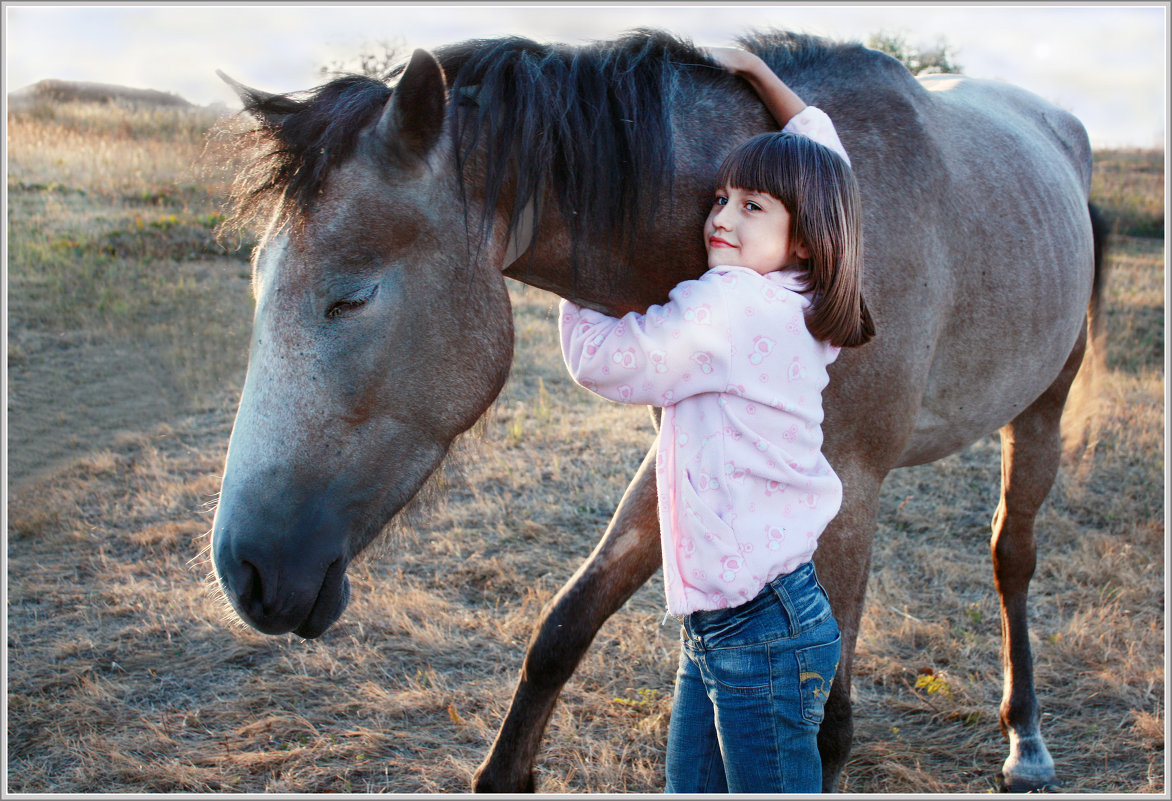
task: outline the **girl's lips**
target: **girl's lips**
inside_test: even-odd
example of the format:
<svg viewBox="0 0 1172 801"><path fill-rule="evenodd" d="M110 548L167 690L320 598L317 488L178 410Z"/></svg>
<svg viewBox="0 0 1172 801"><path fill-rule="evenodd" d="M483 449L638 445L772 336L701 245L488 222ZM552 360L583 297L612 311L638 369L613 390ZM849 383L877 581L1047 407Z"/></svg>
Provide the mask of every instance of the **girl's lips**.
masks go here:
<svg viewBox="0 0 1172 801"><path fill-rule="evenodd" d="M731 248L735 246L723 239L718 236L713 236L709 238L709 245L715 248Z"/></svg>

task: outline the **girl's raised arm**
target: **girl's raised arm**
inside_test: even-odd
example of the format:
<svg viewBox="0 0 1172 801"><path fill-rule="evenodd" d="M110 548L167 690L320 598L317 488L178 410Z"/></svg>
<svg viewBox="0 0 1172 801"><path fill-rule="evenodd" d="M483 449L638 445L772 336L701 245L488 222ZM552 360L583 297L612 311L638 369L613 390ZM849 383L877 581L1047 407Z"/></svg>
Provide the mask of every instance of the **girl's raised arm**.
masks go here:
<svg viewBox="0 0 1172 801"><path fill-rule="evenodd" d="M748 81L753 87L777 122L783 129L789 121L806 107L806 103L765 64L758 56L738 48L713 47L707 49L708 54L726 70Z"/></svg>
<svg viewBox="0 0 1172 801"><path fill-rule="evenodd" d="M786 131L805 135L837 152L850 166L851 162L830 119L822 110L809 106L769 68L761 58L747 51L736 48L713 47L708 49L709 55L726 70L746 80L755 90L780 127Z"/></svg>

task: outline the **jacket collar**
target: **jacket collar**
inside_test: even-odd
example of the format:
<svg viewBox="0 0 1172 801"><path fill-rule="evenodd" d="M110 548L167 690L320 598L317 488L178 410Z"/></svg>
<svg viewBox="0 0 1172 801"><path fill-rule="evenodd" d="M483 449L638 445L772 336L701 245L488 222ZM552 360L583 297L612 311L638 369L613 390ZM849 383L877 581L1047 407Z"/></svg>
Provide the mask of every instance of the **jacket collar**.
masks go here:
<svg viewBox="0 0 1172 801"><path fill-rule="evenodd" d="M750 268L733 265L718 265L709 271L719 275L732 273L743 274L759 277L763 280L778 284L786 289L799 294L806 294L810 290L798 272L793 270L779 270L771 272L763 276Z"/></svg>

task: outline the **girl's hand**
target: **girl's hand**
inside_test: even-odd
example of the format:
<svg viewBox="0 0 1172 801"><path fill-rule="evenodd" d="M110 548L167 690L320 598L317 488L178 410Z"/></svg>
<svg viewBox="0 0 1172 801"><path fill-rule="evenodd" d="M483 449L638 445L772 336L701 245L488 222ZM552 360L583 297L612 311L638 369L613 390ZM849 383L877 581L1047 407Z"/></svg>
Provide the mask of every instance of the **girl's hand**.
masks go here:
<svg viewBox="0 0 1172 801"><path fill-rule="evenodd" d="M760 57L739 48L713 47L707 49L708 55L726 70L746 80L753 87L777 122L783 128L791 118L806 107L805 102L776 75Z"/></svg>
<svg viewBox="0 0 1172 801"><path fill-rule="evenodd" d="M754 70L769 69L759 57L740 48L718 47L707 48L707 54L727 71L743 77Z"/></svg>

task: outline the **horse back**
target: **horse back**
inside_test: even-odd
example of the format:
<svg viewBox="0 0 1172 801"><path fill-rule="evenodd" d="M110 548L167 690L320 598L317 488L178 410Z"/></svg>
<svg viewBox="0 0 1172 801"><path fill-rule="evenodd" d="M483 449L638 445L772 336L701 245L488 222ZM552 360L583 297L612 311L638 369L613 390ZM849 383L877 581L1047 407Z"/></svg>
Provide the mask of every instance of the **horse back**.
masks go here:
<svg viewBox="0 0 1172 801"><path fill-rule="evenodd" d="M1092 155L1083 126L1072 115L1021 89L997 82L946 75L919 81L885 68L858 74L856 83L845 82L815 101L832 115L852 160L864 198L865 294L876 320L877 334L872 344L846 353L827 393L827 449L847 458L864 453L879 471L934 460L958 450L1006 424L1044 392L1059 374L1084 327L1095 268L1088 200Z"/></svg>
<svg viewBox="0 0 1172 801"><path fill-rule="evenodd" d="M953 126L971 119L980 138L974 144L1015 165L1026 159L1033 167L1033 178L1071 179L1077 183L1085 202L1090 190L1093 155L1084 126L1073 114L1024 89L1000 81L976 79L955 75L938 74L920 77L917 82L927 91L925 98L932 117L938 118L946 127L942 132L941 145L946 148L957 139Z"/></svg>

